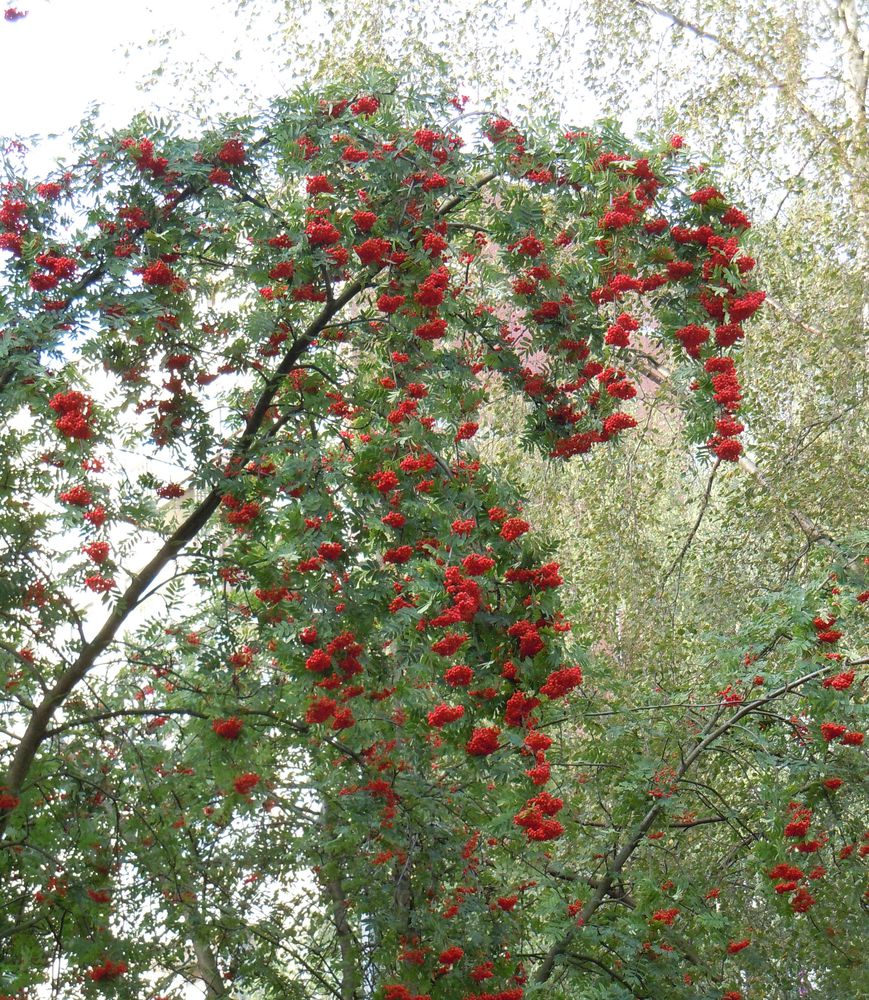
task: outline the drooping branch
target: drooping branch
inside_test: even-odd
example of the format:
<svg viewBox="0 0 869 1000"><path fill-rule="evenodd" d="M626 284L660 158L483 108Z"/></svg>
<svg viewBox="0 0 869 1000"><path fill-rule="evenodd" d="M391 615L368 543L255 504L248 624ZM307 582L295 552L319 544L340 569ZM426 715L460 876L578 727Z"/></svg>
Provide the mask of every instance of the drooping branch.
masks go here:
<svg viewBox="0 0 869 1000"><path fill-rule="evenodd" d="M681 565L698 531L710 501L714 479L722 460L717 459L708 478L707 484L696 519L680 551L667 571L664 575L660 586L663 587L673 574Z"/></svg>
<svg viewBox="0 0 869 1000"><path fill-rule="evenodd" d="M810 543L831 543L834 541L827 532L818 526L814 520L797 508L789 507L787 512L792 519L806 537ZM774 495L774 489L770 481L754 462L744 454L740 454L736 463L741 469L753 477L769 492ZM659 365L648 362L643 366L642 375L660 387L670 378L669 373ZM701 516L708 502L708 493L701 507ZM710 477L708 486L712 481Z"/></svg>

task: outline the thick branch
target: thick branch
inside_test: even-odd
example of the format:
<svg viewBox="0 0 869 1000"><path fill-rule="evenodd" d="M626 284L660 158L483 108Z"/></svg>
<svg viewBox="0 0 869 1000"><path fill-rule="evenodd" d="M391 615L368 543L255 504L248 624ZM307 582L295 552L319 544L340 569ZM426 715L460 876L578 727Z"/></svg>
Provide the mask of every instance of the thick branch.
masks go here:
<svg viewBox="0 0 869 1000"><path fill-rule="evenodd" d="M94 638L84 644L77 658L60 676L33 713L19 743L4 782L5 787L14 795L21 790L40 746L46 737L51 719L72 691L93 667L97 659L114 640L124 623L157 577L202 530L219 507L223 491L220 486L215 486L204 499L166 540L154 557L131 582ZM326 304L320 314L293 345L269 378L245 424L244 429L233 450L228 464L231 469L245 460L253 450L267 414L284 380L336 314L371 284L381 269L365 271L345 286L341 294ZM497 176L495 172L486 172L439 208L438 214L443 215L453 210ZM0 811L0 836L5 829L10 813Z"/></svg>

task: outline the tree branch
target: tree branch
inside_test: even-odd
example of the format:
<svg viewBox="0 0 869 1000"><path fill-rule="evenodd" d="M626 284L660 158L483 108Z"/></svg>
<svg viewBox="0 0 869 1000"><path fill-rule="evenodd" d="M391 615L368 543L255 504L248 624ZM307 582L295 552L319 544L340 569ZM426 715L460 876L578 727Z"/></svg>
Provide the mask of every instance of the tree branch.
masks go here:
<svg viewBox="0 0 869 1000"><path fill-rule="evenodd" d="M745 716L831 670L839 664L831 663L783 685L763 697L745 704L724 722L716 726L717 717L711 719L698 741L686 756L677 770L674 783L680 780L709 747ZM593 895L584 906L579 917L579 926L587 924L608 894L615 880L655 822L662 809L661 803L657 803L651 806L635 828L631 836L614 857L613 862L601 879ZM544 983L551 977L558 959L565 955L579 928L574 925L561 939L552 946L534 976L534 982Z"/></svg>

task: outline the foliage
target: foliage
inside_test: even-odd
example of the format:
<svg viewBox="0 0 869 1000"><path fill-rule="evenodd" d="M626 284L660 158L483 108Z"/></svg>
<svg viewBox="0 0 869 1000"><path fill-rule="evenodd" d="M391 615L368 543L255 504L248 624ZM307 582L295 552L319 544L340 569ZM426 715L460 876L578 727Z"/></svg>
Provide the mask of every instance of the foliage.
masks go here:
<svg viewBox="0 0 869 1000"><path fill-rule="evenodd" d="M110 137L83 128L79 162L40 188L11 169L3 214L3 538L11 571L3 583L6 751L2 986L10 995L51 981L57 995L176 996L183 979L199 979L210 996L479 997L778 996L801 975L835 990L859 961L859 713L851 698L865 588L853 556L861 540L839 536L801 581L771 579L765 598L736 602L730 580L682 635L622 631L626 495L638 539L648 532L650 562L665 560L655 522L675 523L667 494L626 477L625 453L635 446L662 480L685 463L681 446L630 437L636 421L675 415L667 396L630 401L651 359L674 370L688 435L716 471L739 457L739 389L732 358L761 297L748 284L754 263L738 246L748 224L674 140L636 149L612 123L564 132L485 115L477 137L458 107L380 75L355 84L302 92L194 139L147 118ZM530 527L516 470L479 462L477 428L499 406L526 447L551 460L585 454L611 534L574 558L594 588L563 615L551 539ZM753 533L720 558L752 565ZM624 659L626 647L656 665L642 674ZM554 535L564 510L537 517ZM790 962L779 961L782 936L795 940ZM768 876L799 858L801 875ZM708 587L717 565L696 570Z"/></svg>

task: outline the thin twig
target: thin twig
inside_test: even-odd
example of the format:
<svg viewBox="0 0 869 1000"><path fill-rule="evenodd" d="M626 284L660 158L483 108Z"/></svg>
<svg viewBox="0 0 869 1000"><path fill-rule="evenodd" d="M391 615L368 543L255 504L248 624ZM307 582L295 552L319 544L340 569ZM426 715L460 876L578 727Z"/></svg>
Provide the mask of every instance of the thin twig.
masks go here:
<svg viewBox="0 0 869 1000"><path fill-rule="evenodd" d="M714 479L721 462L720 457L716 462L711 471L696 520L680 552L662 579L660 587L663 588L672 575L682 563L699 528L709 504L711 496Z"/></svg>

